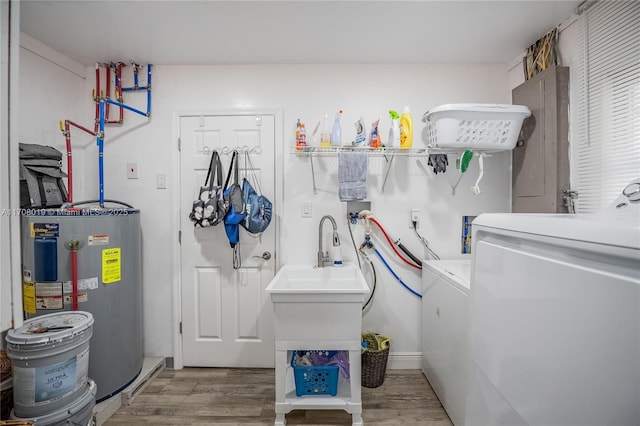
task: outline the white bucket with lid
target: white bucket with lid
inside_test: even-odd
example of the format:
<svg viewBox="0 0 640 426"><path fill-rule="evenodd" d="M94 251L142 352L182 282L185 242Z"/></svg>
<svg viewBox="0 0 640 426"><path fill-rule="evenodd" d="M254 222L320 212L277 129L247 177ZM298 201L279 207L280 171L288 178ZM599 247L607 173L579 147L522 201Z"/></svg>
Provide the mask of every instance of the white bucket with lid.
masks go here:
<svg viewBox="0 0 640 426"><path fill-rule="evenodd" d="M88 385L89 341L91 337L94 319L91 313L81 311L48 314L30 319L17 329L9 331L6 338L7 344L7 354L12 361L13 368L14 410L16 416L24 418L36 417L50 414L72 403L86 393Z"/></svg>
<svg viewBox="0 0 640 426"><path fill-rule="evenodd" d="M95 406L95 400L97 387L93 380L88 379L86 390L80 398L74 401L69 405L48 414L42 416L25 418L16 416L14 412L11 413L11 418L15 420L32 421L35 426L66 426L70 425L81 426L93 425L93 410Z"/></svg>

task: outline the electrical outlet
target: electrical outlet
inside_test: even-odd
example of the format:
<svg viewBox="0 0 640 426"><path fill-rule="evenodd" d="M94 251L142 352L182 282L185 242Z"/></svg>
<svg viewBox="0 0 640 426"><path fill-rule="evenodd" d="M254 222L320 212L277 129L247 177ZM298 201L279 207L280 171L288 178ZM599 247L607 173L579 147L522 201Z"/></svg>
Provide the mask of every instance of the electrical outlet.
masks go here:
<svg viewBox="0 0 640 426"><path fill-rule="evenodd" d="M416 209L412 209L411 212L411 218L409 226L411 228L413 228L413 222L415 222L416 226L415 224L416 229L419 228L419 224L420 220L419 215L420 217L420 210Z"/></svg>

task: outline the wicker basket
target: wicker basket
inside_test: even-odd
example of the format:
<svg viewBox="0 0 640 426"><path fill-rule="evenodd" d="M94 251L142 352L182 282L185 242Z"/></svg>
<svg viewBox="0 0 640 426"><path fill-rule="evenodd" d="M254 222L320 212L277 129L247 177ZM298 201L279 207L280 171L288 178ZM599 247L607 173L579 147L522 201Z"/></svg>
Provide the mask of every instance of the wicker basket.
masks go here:
<svg viewBox="0 0 640 426"><path fill-rule="evenodd" d="M12 367L11 360L9 359L5 350L0 350L0 420L5 420L9 419L11 411L13 407L13 396L12 373Z"/></svg>
<svg viewBox="0 0 640 426"><path fill-rule="evenodd" d="M369 388L375 388L381 386L384 381L389 351L389 347L384 348L386 349L376 351L374 350L366 350L361 355L361 369L362 373L361 382L362 386Z"/></svg>
<svg viewBox="0 0 640 426"><path fill-rule="evenodd" d="M4 381L12 376L12 366L11 361L7 354L6 350L0 350L0 381Z"/></svg>

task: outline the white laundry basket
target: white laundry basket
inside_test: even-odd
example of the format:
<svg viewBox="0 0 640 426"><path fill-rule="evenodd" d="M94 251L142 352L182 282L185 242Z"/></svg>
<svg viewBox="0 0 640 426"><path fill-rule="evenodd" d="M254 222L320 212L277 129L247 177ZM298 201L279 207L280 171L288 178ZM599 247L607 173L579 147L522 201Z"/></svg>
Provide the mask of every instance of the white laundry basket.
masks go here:
<svg viewBox="0 0 640 426"><path fill-rule="evenodd" d="M446 104L434 108L426 112L421 120L427 124L427 140L429 148L436 148L482 150L510 150L514 148L524 119L530 116L531 112L526 106L499 104Z"/></svg>

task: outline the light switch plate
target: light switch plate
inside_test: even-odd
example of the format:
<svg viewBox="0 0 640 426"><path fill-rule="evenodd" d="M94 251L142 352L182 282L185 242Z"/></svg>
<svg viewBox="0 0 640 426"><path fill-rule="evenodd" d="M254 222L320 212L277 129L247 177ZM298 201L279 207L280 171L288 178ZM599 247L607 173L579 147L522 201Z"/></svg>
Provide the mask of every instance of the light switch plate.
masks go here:
<svg viewBox="0 0 640 426"><path fill-rule="evenodd" d="M157 174L156 177L157 189L167 189L167 178L166 174Z"/></svg>
<svg viewBox="0 0 640 426"><path fill-rule="evenodd" d="M310 202L303 202L301 206L301 217L304 218L311 218L312 216L312 203Z"/></svg>

